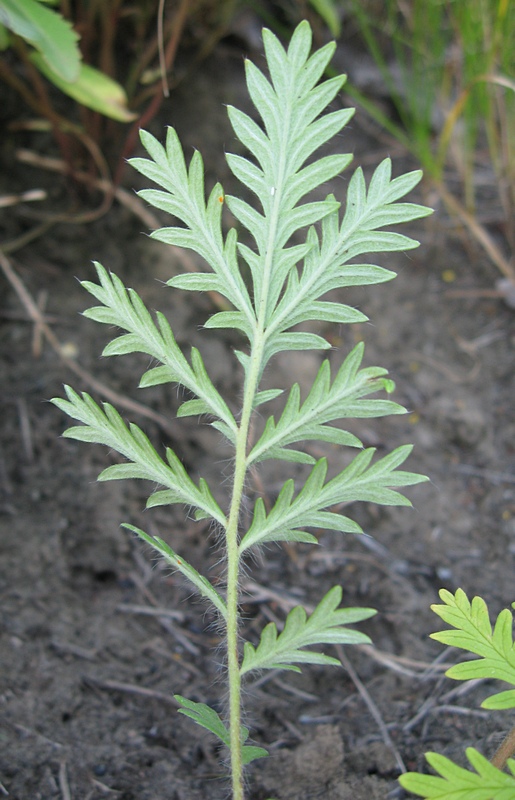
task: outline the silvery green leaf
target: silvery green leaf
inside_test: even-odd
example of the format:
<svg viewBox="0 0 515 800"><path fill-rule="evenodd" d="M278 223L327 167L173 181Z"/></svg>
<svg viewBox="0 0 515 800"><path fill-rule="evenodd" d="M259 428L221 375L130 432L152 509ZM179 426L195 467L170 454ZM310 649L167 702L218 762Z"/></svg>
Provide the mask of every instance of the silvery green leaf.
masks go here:
<svg viewBox="0 0 515 800"><path fill-rule="evenodd" d="M299 24L287 48L269 31L263 31L268 77L250 62L245 63L247 83L257 119L229 106L228 112L240 152L226 156L229 168L244 187L243 197L227 195L218 181L206 192L203 159L198 151L187 161L175 129L169 128L164 148L149 132L140 135L149 157L132 160L132 164L156 185L139 193L152 205L172 215L172 224L153 232L153 239L192 250L206 262L199 273L174 276L167 283L178 290L217 293L223 304L205 323L205 329L230 328L246 339L234 352L244 371L242 406L235 416L211 380L200 352L194 347L186 358L163 314L152 315L137 294L97 264L99 284L84 284L100 303L85 315L122 330L103 351L108 357L142 351L152 361L141 380L141 387L173 381L187 390L177 417L209 415L211 425L235 447L229 517L224 515L205 480L192 481L173 449L163 459L136 425L127 425L113 407L67 389L67 398L53 401L80 424L65 432L66 437L104 444L124 456L127 462L108 466L99 479L145 478L155 484L147 508L182 503L194 518L215 520L225 533L228 599L159 538L127 525L212 603L227 623L229 673L233 680L238 668L237 646L229 638L238 633L238 584L242 567L240 558L250 547L281 541L316 543L320 529L360 534L360 525L339 511L357 500L388 505L411 505L398 489L424 481L425 477L399 469L412 449L407 445L380 459L338 421L401 413L405 410L389 400L370 396L379 391L392 392L393 383L381 367L362 367L363 345L355 347L333 377L328 359L324 361L305 397L298 385L288 388L281 411L265 420L254 445L254 421L262 415L261 405L281 395L281 388L263 389L262 380L267 363L276 353L310 349L328 350L331 345L311 322L345 324L366 321L365 315L331 290L390 281L395 273L368 262L363 254L411 249L418 242L387 227L425 216L430 210L414 203L398 202L421 179L418 172L392 179L391 161L385 158L367 182L359 168L350 179L343 209L339 198L319 191L326 182L332 181L350 164L350 154L318 155L319 149L353 117L352 108L328 112L346 77L324 78L324 71L336 46L333 42L311 55L312 34L308 22ZM337 664L337 659L313 649L320 645L369 641L365 635L346 626L373 615L372 609L340 609L342 590L335 586L309 616L302 607L292 609L281 633L273 622L265 628L257 645L246 643L240 672L276 668L298 670L298 663ZM260 497L256 499L249 530L243 531L242 499L250 471L267 458L311 465L307 480L297 488L293 480L285 481L270 509ZM267 753L247 743L248 730L235 721L234 699L239 689L231 684L232 736L222 717L207 705L176 696L181 712L214 734L228 747L240 740L244 764ZM316 460L302 448L310 440L361 449L348 465L328 481L326 459ZM513 645L506 615L500 616L493 635L505 650ZM238 230L221 227L232 217L244 231L245 243L238 243ZM499 705L513 702L511 695L497 698Z"/></svg>
<svg viewBox="0 0 515 800"><path fill-rule="evenodd" d="M247 159L241 156L233 154L227 154L226 159L231 170L238 180L256 193L259 199L267 192L266 190L263 171L258 167Z"/></svg>
<svg viewBox="0 0 515 800"><path fill-rule="evenodd" d="M411 203L396 203L393 205L389 205L381 207L367 217L365 230L372 230L389 225L396 224L404 222L408 218L411 220L427 216L427 207Z"/></svg>
<svg viewBox="0 0 515 800"><path fill-rule="evenodd" d="M203 166L200 154L195 152L188 169L178 137L174 129L168 128L166 150L149 134L142 131L141 140L152 160L144 159L132 159L133 166L163 188L164 192L153 190L145 190L140 194L152 204L164 209L183 222L186 228L165 228L152 233L152 237L178 246L188 247L201 255L221 281L219 290L239 310L252 320L253 312L248 292L238 269L232 269L228 260L221 229L221 210L223 202L223 192L219 183L214 187L206 204L204 193Z"/></svg>
<svg viewBox="0 0 515 800"><path fill-rule="evenodd" d="M303 648L321 644L344 644L365 643L370 641L369 637L362 633L345 627L348 625L369 618L375 614L375 610L367 608L354 608L342 609L338 608L342 598L342 587L336 586L331 589L320 602L309 617L303 607L297 606L288 614L283 630L279 633L275 623L269 623L262 632L259 644L256 648L249 642L245 643L243 660L240 671L242 675L253 670L281 668L301 672L294 664L305 663L328 665L341 665L339 660L321 653Z"/></svg>
<svg viewBox="0 0 515 800"><path fill-rule="evenodd" d="M217 275L202 273L189 273L176 276L166 282L168 286L188 291L197 291L206 292L213 291L221 293L223 287L223 283Z"/></svg>
<svg viewBox="0 0 515 800"><path fill-rule="evenodd" d="M343 172L352 160L352 155L348 154L335 154L323 158L301 169L290 183L284 197L284 202L293 206L308 192L318 187ZM334 207L334 211L338 209L340 204Z"/></svg>
<svg viewBox="0 0 515 800"><path fill-rule="evenodd" d="M406 195L409 192L421 181L423 174L421 170L416 170L400 176L392 180L386 188L383 198L383 202L391 203Z"/></svg>
<svg viewBox="0 0 515 800"><path fill-rule="evenodd" d="M340 75L323 81L306 93L301 104L297 104L291 109L292 119L296 127L294 138L295 144L299 144L304 138L304 146L312 144L312 153L320 144L313 145L311 125L335 98L345 82L345 77ZM297 163L299 152L294 150L291 156L296 169L301 165ZM354 115L346 109L346 114L340 114L340 119L348 120ZM320 128L315 126L317 134L317 142L319 142ZM311 153L306 152L305 161Z"/></svg>
<svg viewBox="0 0 515 800"><path fill-rule="evenodd" d="M359 501L373 502L384 505L411 506L410 500L395 490L400 487L414 485L427 480L425 476L396 469L408 456L412 448L409 444L398 448L375 463L371 463L376 449L369 448L359 453L348 466L326 484L327 460L322 458L316 463L298 495L294 497L294 481L286 482L269 514L265 514L257 501L251 526L240 542L240 553L255 545L273 541L296 540L299 528L310 527L326 527L321 521L320 513L333 506ZM360 533L362 528L348 517L330 513L333 523L340 519L338 530L343 532Z"/></svg>
<svg viewBox="0 0 515 800"><path fill-rule="evenodd" d="M122 524L124 528L131 531L148 544L164 558L167 563L186 577L196 588L200 595L210 600L221 614L223 618L226 618L227 609L225 601L222 597L215 589L209 580L198 572L171 548L168 544L158 537L149 535L139 528L129 524Z"/></svg>
<svg viewBox="0 0 515 800"><path fill-rule="evenodd" d="M130 464L107 468L100 476L101 480L117 479L123 477L143 478L166 487L172 492L174 498L173 502L179 502L191 507L199 509L223 525L225 524L225 517L204 481L197 487L188 475L181 462L171 449L167 448L167 462L160 458L148 438L138 426L131 424L127 427L120 415L110 404L104 403L101 409L87 393L80 395L69 387L65 387L68 400L57 398L51 401L71 417L83 423L83 426L76 426L64 431L64 437L106 445L127 458Z"/></svg>
<svg viewBox="0 0 515 800"><path fill-rule="evenodd" d="M109 356L140 352L146 353L160 361L163 367L151 368L140 382L141 388L169 381L180 383L196 395L203 404L201 413L213 415L223 421L234 437L236 429L236 422L227 405L209 378L198 350L192 349L190 366L178 345L169 324L164 315L157 313L157 325L134 289L127 289L117 276L109 273L99 264L95 265L100 284L85 281L81 284L104 305L84 311L84 315L106 324L116 325L128 332L112 340L106 347L103 354Z"/></svg>
<svg viewBox="0 0 515 800"><path fill-rule="evenodd" d="M270 169L273 156L269 148L268 140L265 134L253 119L239 109L229 105L227 109L230 122L233 129L237 137L255 157L265 170L265 168Z"/></svg>
<svg viewBox="0 0 515 800"><path fill-rule="evenodd" d="M245 201L240 198L228 194L225 199L228 207L231 212L236 218L252 235L259 250L266 248L266 239L265 218L255 208Z"/></svg>
<svg viewBox="0 0 515 800"><path fill-rule="evenodd" d="M326 114L313 122L308 129L303 131L303 135L294 138L294 142L289 157L292 168L299 169L312 154L315 150L334 136L351 120L355 112L355 109L343 109Z"/></svg>
<svg viewBox="0 0 515 800"><path fill-rule="evenodd" d="M250 327L245 317L241 312L235 311L222 311L214 314L207 320L204 327L208 329L213 329L215 328L241 330L250 340L253 334L253 328Z"/></svg>
<svg viewBox="0 0 515 800"><path fill-rule="evenodd" d="M366 396L389 387L385 380L386 370L376 367L360 369L365 347L361 342L349 353L331 384L330 364L327 360L323 361L312 387L305 400L301 405L299 385L295 384L291 390L282 414L277 423L272 416L267 421L263 433L248 456L248 464L259 462L266 458L282 458L286 460L302 460L298 458L288 458L284 448L293 443L312 440L326 441L341 445L362 447L361 441L351 433L326 425L331 421L344 418L363 418L405 413L405 409L391 400L363 400ZM314 461L309 457L303 460L307 463Z"/></svg>
<svg viewBox="0 0 515 800"><path fill-rule="evenodd" d="M281 117L279 113L279 108L278 97L269 82L258 68L248 58L245 62L246 82L249 95L254 105L258 110L264 123L267 134L272 143L276 143L280 139L281 121Z"/></svg>
<svg viewBox="0 0 515 800"><path fill-rule="evenodd" d="M258 406L270 401L276 398L282 394L284 390L280 389L272 389L270 390L264 390L259 392L255 395L254 402L254 408L257 408Z"/></svg>
<svg viewBox="0 0 515 800"><path fill-rule="evenodd" d="M283 273L278 264L283 249L294 232L319 220L339 205L333 200L310 202L299 205L301 199L319 183L339 173L349 161L348 156L326 157L301 170L305 162L325 141L348 121L350 114L338 112L321 128L316 118L331 101L342 84L342 78L332 79L316 86L315 76L320 74L321 65L333 49L329 46L322 55L317 55L311 67L308 55L301 65L299 58L303 49L294 44L293 49L286 52L276 38L264 33L272 59L269 65L271 82L251 63L246 64L247 84L251 98L263 121L265 133L247 116L230 107L229 115L236 134L257 160L257 164L249 162L244 157L229 155L228 162L233 171L259 198L263 208L263 215L240 198L227 197L227 205L236 217L252 234L257 250L256 255L247 259L251 267L256 315L263 309L267 319L271 318L275 304L281 292L290 267ZM301 36L308 35L308 27L301 26ZM279 64L288 65L286 71L279 69ZM317 135L311 136L312 125ZM288 91L283 91L287 83Z"/></svg>
<svg viewBox="0 0 515 800"><path fill-rule="evenodd" d="M265 363L274 355L279 352L286 351L309 350L313 349L324 350L330 349L331 346L327 340L317 334L299 331L293 331L280 334L270 339L267 343L264 349L264 356L263 360Z"/></svg>
<svg viewBox="0 0 515 800"><path fill-rule="evenodd" d="M309 47L305 50L298 49L296 46L297 40L294 35L290 41L288 52L291 62L300 66L299 86L299 90L303 92L308 91L318 84L324 73L326 68L335 52L336 46L335 42L330 42L314 52L309 58ZM268 37L268 31L265 37L265 48L267 47L266 40ZM304 32L299 27L299 34ZM341 79L346 80L345 75Z"/></svg>
<svg viewBox="0 0 515 800"><path fill-rule="evenodd" d="M391 204L420 181L420 171L391 180L391 162L386 158L375 171L370 182L368 193L362 170L358 168L352 177L348 187L345 213L340 225L336 212L324 216L321 228L321 239L313 228L308 233L310 248L304 259L304 266L299 275L291 271L286 288L270 321L267 333L269 342L293 325L314 319L324 319L328 311L327 304L318 305L320 297L330 290L344 286L381 282L394 277L394 273L373 265L353 265L347 263L357 256L369 253L411 249L419 245L414 239L398 233L376 229L391 224L396 224L425 216L432 211L424 206L408 203ZM358 312L347 315L347 322L356 321ZM337 314L336 309L330 309L333 320ZM341 320L346 321L343 309Z"/></svg>
<svg viewBox="0 0 515 800"><path fill-rule="evenodd" d="M276 246L281 249L290 238L293 233L302 228L307 227L320 220L324 217L338 209L340 204L331 198L321 201L305 203L292 209L290 213L284 216L277 226L277 237Z"/></svg>

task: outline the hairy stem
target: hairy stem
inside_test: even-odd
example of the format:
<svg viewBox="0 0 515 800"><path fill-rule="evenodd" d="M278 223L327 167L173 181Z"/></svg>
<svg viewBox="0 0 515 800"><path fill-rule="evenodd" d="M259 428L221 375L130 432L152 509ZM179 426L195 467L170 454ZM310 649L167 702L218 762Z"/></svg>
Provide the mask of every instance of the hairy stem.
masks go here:
<svg viewBox="0 0 515 800"><path fill-rule="evenodd" d="M227 663L229 687L229 708L231 767L233 800L243 800L243 772L240 729L241 725L241 684L239 650L238 646L239 616L238 606L239 596L239 565L238 542L238 527L245 477L246 444L248 428L248 420L242 419L238 432L236 450L233 492L226 534L227 570Z"/></svg>
<svg viewBox="0 0 515 800"><path fill-rule="evenodd" d="M264 264L262 289L257 304L257 323L250 357L251 364L246 377L242 415L239 427L236 446L233 493L226 534L227 561L227 644L231 756L231 768L233 792L233 800L243 800L244 793L243 784L242 746L240 733L241 725L241 680L238 641L239 613L238 615L239 577L238 524L245 480L248 467L247 452L250 426L255 397L262 373L266 322L268 314L268 301L275 240L277 231L280 198L276 195L268 236L268 244ZM279 171L282 184L284 169L284 158L281 158Z"/></svg>
<svg viewBox="0 0 515 800"><path fill-rule="evenodd" d="M242 745L240 732L241 726L241 686L240 661L238 643L239 619L238 605L239 597L239 575L238 526L247 468L247 448L250 424L256 391L258 385L262 358L263 340L262 336L257 338L258 344L251 356L252 364L246 384L241 419L237 436L235 456L234 479L231 503L226 533L227 573L227 663L229 687L229 715L233 800L243 800L244 795L243 784Z"/></svg>

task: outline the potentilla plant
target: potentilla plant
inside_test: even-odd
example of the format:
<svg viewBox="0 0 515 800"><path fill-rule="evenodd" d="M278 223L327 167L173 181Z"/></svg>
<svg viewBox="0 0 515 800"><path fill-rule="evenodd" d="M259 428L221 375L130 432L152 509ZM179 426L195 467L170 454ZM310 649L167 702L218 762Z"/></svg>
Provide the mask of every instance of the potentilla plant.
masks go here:
<svg viewBox="0 0 515 800"><path fill-rule="evenodd" d="M452 628L431 634L432 638L447 645L466 651L467 656L474 655L479 658L458 663L447 670L446 675L452 679L468 681L500 679L515 687L515 644L513 640L513 614L507 607L500 612L492 629L487 604L482 597L476 596L470 601L463 590L459 589L453 594L444 588L440 592L441 604L432 605L432 610ZM405 789L427 800L515 800L515 726L507 734L491 760L487 760L477 749L470 747L466 749L466 757L475 771L463 768L444 756L434 752L425 753L427 761L438 775L410 772L400 776L399 781ZM515 709L515 688L492 694L481 703L482 708L493 710Z"/></svg>
<svg viewBox="0 0 515 800"><path fill-rule="evenodd" d="M227 154L228 165L238 180L256 195L257 207L215 185L206 201L202 157L195 151L188 167L175 130L169 128L165 148L146 131L140 137L150 157L133 159L132 165L160 187L139 193L151 204L170 213L183 224L154 231L153 238L195 251L206 261L207 271L173 277L167 284L178 290L219 292L233 310L214 312L204 327L235 329L246 343L234 353L243 375L242 407L236 408L216 388L196 347L186 358L163 314L151 315L137 294L97 263L98 283L84 281L83 286L101 303L84 312L89 318L124 330L103 350L106 357L143 351L157 362L141 377L141 388L169 382L182 386L191 395L178 409L178 417L207 416L233 449L229 507L221 508L204 478L195 484L171 447L161 456L136 424L127 426L111 404L100 406L89 396L66 387L67 398L52 401L81 425L66 430L65 437L107 445L127 459L102 471L98 480L141 478L161 487L149 495L147 508L181 503L197 520L209 519L217 526L225 569L224 592L160 539L130 525L124 526L147 542L216 609L225 632L228 709L224 716L202 703L176 696L181 712L212 732L230 750L233 800L244 798L243 766L267 752L248 742L249 731L242 724L242 683L250 673L270 669L299 670L298 664L337 665L339 660L316 649L321 645L369 641L365 634L346 627L375 613L369 608L340 608L342 588L333 586L309 616L300 605L290 612L281 631L272 622L265 627L258 642L241 642L241 576L250 556L262 545L280 541L318 543L310 528L360 534L360 525L332 508L360 500L387 505L411 505L396 489L422 482L425 477L399 469L412 449L408 444L379 459L354 435L332 423L342 418L379 417L406 411L393 401L369 396L394 389L383 367L362 367L363 344L356 345L333 377L328 359L323 361L307 396L302 399L299 386L262 388L264 367L281 351L330 349L328 341L319 334L297 329L300 322L353 323L367 320L363 313L340 301L338 291L328 300L323 298L332 290L389 281L395 273L358 259L367 253L412 249L419 243L403 235L382 230L387 226L426 216L431 210L419 205L397 202L421 180L419 170L393 179L388 158L376 168L368 187L359 168L349 182L343 219L339 201L331 194L321 201L303 198L342 172L352 159L347 153L314 158L314 153L350 120L354 110L341 109L322 115L345 81L343 76L320 82L336 46L332 42L310 56L311 30L305 21L294 32L287 52L268 29L262 33L270 81L250 61L246 62L247 87L262 124L234 107L227 108L236 138L247 148L248 156ZM243 527L242 504L247 505L251 471L272 459L308 465L310 472L298 492L292 479L286 481L270 511L260 497L255 501L249 527ZM313 440L357 449L357 455L334 478L327 480L327 459L315 460L303 446ZM221 217L224 202L246 233L241 243L236 228L222 233ZM263 406L287 391L280 415L264 417ZM261 418L266 419L255 439L252 433Z"/></svg>

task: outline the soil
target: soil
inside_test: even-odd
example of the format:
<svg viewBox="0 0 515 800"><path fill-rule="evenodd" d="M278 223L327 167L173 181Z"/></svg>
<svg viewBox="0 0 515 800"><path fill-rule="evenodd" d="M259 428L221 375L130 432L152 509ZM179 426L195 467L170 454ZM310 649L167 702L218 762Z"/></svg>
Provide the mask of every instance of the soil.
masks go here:
<svg viewBox="0 0 515 800"><path fill-rule="evenodd" d="M406 441L415 444L408 468L429 475L432 482L408 490L414 509L379 508L363 504L349 509L368 534L362 538L320 531L320 546L271 547L251 566L245 585L246 636L253 639L268 620L282 620L295 602L313 606L332 585L343 585L345 605L373 606L380 613L361 627L372 637L374 648L345 648L343 669L308 667L300 675L275 672L249 682L246 694L247 719L255 741L272 753L248 769L248 800L402 798L396 779L400 769L422 769L424 750L436 750L464 763L463 748L472 744L490 757L515 720L512 712L493 715L478 708L491 689L487 683L464 687L443 677L443 666L460 658L427 637L440 624L430 609L441 587L483 595L494 615L512 602L515 549L515 424L512 413L515 322L513 310L489 294L498 276L481 252L461 236L425 186L412 199L437 204L436 215L402 230L422 241L419 250L379 257L381 264L398 271L397 279L385 285L346 292L345 299L367 313L370 323L331 331L331 362L337 367L356 340L366 341L365 362L387 367L397 385L395 398L409 408L409 415L355 423L360 438L383 453ZM214 738L177 713L173 693L224 708L221 638L213 617L183 583L119 526L124 520L163 537L190 562L215 578L222 573L216 543L207 524L194 522L176 507L143 512L148 487L136 482L96 483L98 472L117 458L105 449L61 438L68 421L49 401L67 382L79 390L92 390L37 333L9 282L0 275L0 396L2 401L0 467L1 583L0 794L15 800L191 800L227 798L229 790ZM180 398L173 386L136 391L145 358L99 358L111 331L79 315L90 300L75 278L93 279L92 259L100 261L168 316L181 346L198 345L221 392L237 407L242 372L233 354L237 336L201 330L213 307L211 297L172 292L162 282L198 261L147 238L145 224L116 203L106 215L90 225L60 224L13 255L14 268L33 298L46 298L44 315L67 356L121 396L134 398L171 420L168 427L124 410L159 446L172 445L193 475L206 477L221 502L227 502L229 452L207 424L173 418ZM225 45L171 96L151 130L162 139L165 123L177 126L188 153L197 146L205 157L208 184L219 178L229 191L232 180L222 155L233 143L223 104L246 106L241 54ZM332 146L352 151L368 173L387 153L393 156L395 175L415 167L400 150L384 142L359 114ZM13 163L11 140L2 145L4 167L0 194L42 186L50 192L47 208L65 207L69 196L63 179ZM321 357L309 352L275 359L266 376L269 386L310 385ZM273 501L286 472L301 480L303 471L280 464L260 473L266 498ZM33 226L23 206L3 212L3 242ZM333 471L347 454L317 445L310 452L328 455ZM350 172L327 189L342 198ZM128 169L126 187L143 187L143 179ZM33 134L24 134L26 146L42 146Z"/></svg>

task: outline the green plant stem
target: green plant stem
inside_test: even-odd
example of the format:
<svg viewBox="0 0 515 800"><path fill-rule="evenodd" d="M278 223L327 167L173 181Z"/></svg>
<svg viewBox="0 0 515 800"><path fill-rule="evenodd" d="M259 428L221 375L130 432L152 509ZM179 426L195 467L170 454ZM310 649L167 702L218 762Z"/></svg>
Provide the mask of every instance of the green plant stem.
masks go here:
<svg viewBox="0 0 515 800"><path fill-rule="evenodd" d="M233 791L233 800L243 800L243 776L241 730L241 679L238 640L239 616L238 612L239 586L239 571L238 526L243 492L247 470L247 450L250 426L255 397L261 375L265 343L265 332L269 291L280 198L278 191L268 237L268 246L264 266L263 286L259 299L257 325L251 353L251 366L246 381L241 419L238 431L236 447L233 491L226 535L227 560L227 644L231 757L231 767ZM283 178L284 159L280 160L279 176Z"/></svg>
<svg viewBox="0 0 515 800"><path fill-rule="evenodd" d="M238 646L239 618L238 604L239 598L239 572L238 527L245 476L245 457L248 422L246 430L243 419L238 431L232 500L226 532L227 574L227 662L229 689L229 714L231 769L233 800L243 800L243 772L240 729L241 725L241 684L239 650Z"/></svg>
<svg viewBox="0 0 515 800"><path fill-rule="evenodd" d="M229 687L229 719L233 800L243 800L243 775L241 731L241 683L239 650L238 646L239 616L238 608L239 596L239 569L238 526L247 468L247 448L251 416L259 377L263 345L263 338L259 337L259 344L251 356L253 368L251 369L245 390L241 421L238 430L235 455L234 480L231 503L226 533L227 571L227 663Z"/></svg>

